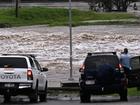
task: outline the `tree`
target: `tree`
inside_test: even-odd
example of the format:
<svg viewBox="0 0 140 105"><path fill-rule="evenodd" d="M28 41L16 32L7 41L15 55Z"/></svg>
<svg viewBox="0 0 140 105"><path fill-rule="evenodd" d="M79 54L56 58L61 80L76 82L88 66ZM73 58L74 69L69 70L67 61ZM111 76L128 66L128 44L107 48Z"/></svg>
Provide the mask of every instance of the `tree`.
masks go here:
<svg viewBox="0 0 140 105"><path fill-rule="evenodd" d="M104 6L105 10L109 12L112 11L113 8L115 7L117 11L121 11L126 12L128 7L130 4L130 3L138 1L139 0L98 0L98 2L101 2Z"/></svg>
<svg viewBox="0 0 140 105"><path fill-rule="evenodd" d="M18 12L19 6L19 0L16 0L16 4L15 13L16 17L18 17L19 12L18 14L19 10Z"/></svg>
<svg viewBox="0 0 140 105"><path fill-rule="evenodd" d="M130 4L130 3L138 1L139 0L113 0L113 5L118 9L116 10L126 12L128 7Z"/></svg>
<svg viewBox="0 0 140 105"><path fill-rule="evenodd" d="M112 11L113 3L112 5L113 1L114 0L101 0L99 1L103 4L105 11L109 12Z"/></svg>
<svg viewBox="0 0 140 105"><path fill-rule="evenodd" d="M97 4L99 9L102 5L105 11L112 11L112 5L113 7L112 2L114 0L87 0L88 2L88 4L94 4L94 9Z"/></svg>
<svg viewBox="0 0 140 105"><path fill-rule="evenodd" d="M95 5L96 7L97 0L87 0L89 6L89 10L95 10Z"/></svg>

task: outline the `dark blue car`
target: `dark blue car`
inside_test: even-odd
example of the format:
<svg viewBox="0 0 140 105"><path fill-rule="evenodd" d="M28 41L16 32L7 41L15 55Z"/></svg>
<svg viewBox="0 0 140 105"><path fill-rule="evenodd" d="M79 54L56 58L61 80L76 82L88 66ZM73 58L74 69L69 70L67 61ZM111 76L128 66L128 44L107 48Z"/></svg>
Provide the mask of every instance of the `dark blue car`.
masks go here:
<svg viewBox="0 0 140 105"><path fill-rule="evenodd" d="M129 73L126 73L126 75L128 79L128 86L129 88L134 87L138 87L136 88L140 89L140 56L133 56L130 61L131 69Z"/></svg>
<svg viewBox="0 0 140 105"><path fill-rule="evenodd" d="M81 75L79 80L80 88L80 98L81 102L90 102L90 99L91 95L102 95L107 94L118 93L120 96L120 100L123 101L127 101L127 79L125 75L122 67L119 62L119 59L115 52L100 52L96 53L88 53L86 58L81 68L80 69Z"/></svg>

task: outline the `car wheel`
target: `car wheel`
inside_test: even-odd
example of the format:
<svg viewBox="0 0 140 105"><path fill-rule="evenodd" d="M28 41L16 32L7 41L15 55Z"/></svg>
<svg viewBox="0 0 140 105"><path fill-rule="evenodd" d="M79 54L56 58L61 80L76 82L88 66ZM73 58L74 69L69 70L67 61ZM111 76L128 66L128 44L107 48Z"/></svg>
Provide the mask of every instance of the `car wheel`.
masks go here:
<svg viewBox="0 0 140 105"><path fill-rule="evenodd" d="M11 96L7 94L5 94L4 97L4 103L6 103L10 102L11 98Z"/></svg>
<svg viewBox="0 0 140 105"><path fill-rule="evenodd" d="M38 84L37 82L35 90L33 92L29 97L30 98L30 102L37 103L38 101Z"/></svg>
<svg viewBox="0 0 140 105"><path fill-rule="evenodd" d="M121 91L120 94L120 101L128 101L127 96L127 89L125 89Z"/></svg>
<svg viewBox="0 0 140 105"><path fill-rule="evenodd" d="M80 91L80 99L81 103L86 103L90 102L90 97L92 96L88 93L83 91Z"/></svg>
<svg viewBox="0 0 140 105"><path fill-rule="evenodd" d="M41 102L45 102L47 99L47 82L45 88L45 89L42 94L39 95L40 99Z"/></svg>

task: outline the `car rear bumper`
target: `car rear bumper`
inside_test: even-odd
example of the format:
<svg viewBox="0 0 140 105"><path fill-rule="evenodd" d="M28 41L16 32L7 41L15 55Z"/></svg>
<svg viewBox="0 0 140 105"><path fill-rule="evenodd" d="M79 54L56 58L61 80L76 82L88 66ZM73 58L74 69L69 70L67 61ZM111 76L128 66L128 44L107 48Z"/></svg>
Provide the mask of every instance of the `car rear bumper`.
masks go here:
<svg viewBox="0 0 140 105"><path fill-rule="evenodd" d="M0 83L0 94L2 95L6 94L13 95L23 95L21 94L25 95L29 94L33 92L32 85L32 83Z"/></svg>
<svg viewBox="0 0 140 105"><path fill-rule="evenodd" d="M81 90L84 91L88 92L92 94L98 95L99 94L106 94L119 93L124 89L124 86L123 86L119 84L112 84L110 85L85 85L81 87Z"/></svg>

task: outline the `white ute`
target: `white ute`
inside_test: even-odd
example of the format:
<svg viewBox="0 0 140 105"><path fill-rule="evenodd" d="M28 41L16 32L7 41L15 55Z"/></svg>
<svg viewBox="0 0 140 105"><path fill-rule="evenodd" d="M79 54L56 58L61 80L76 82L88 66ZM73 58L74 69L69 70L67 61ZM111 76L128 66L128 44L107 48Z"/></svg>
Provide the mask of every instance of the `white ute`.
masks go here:
<svg viewBox="0 0 140 105"><path fill-rule="evenodd" d="M36 60L34 55L24 54L4 54L0 56L0 95L4 95L5 102L9 102L11 98L11 96L21 95L25 95L29 96L30 102L38 102L38 95L40 100L41 101L46 101L47 93L47 78L45 72L49 70L46 68L41 68L40 65L37 60Z"/></svg>

